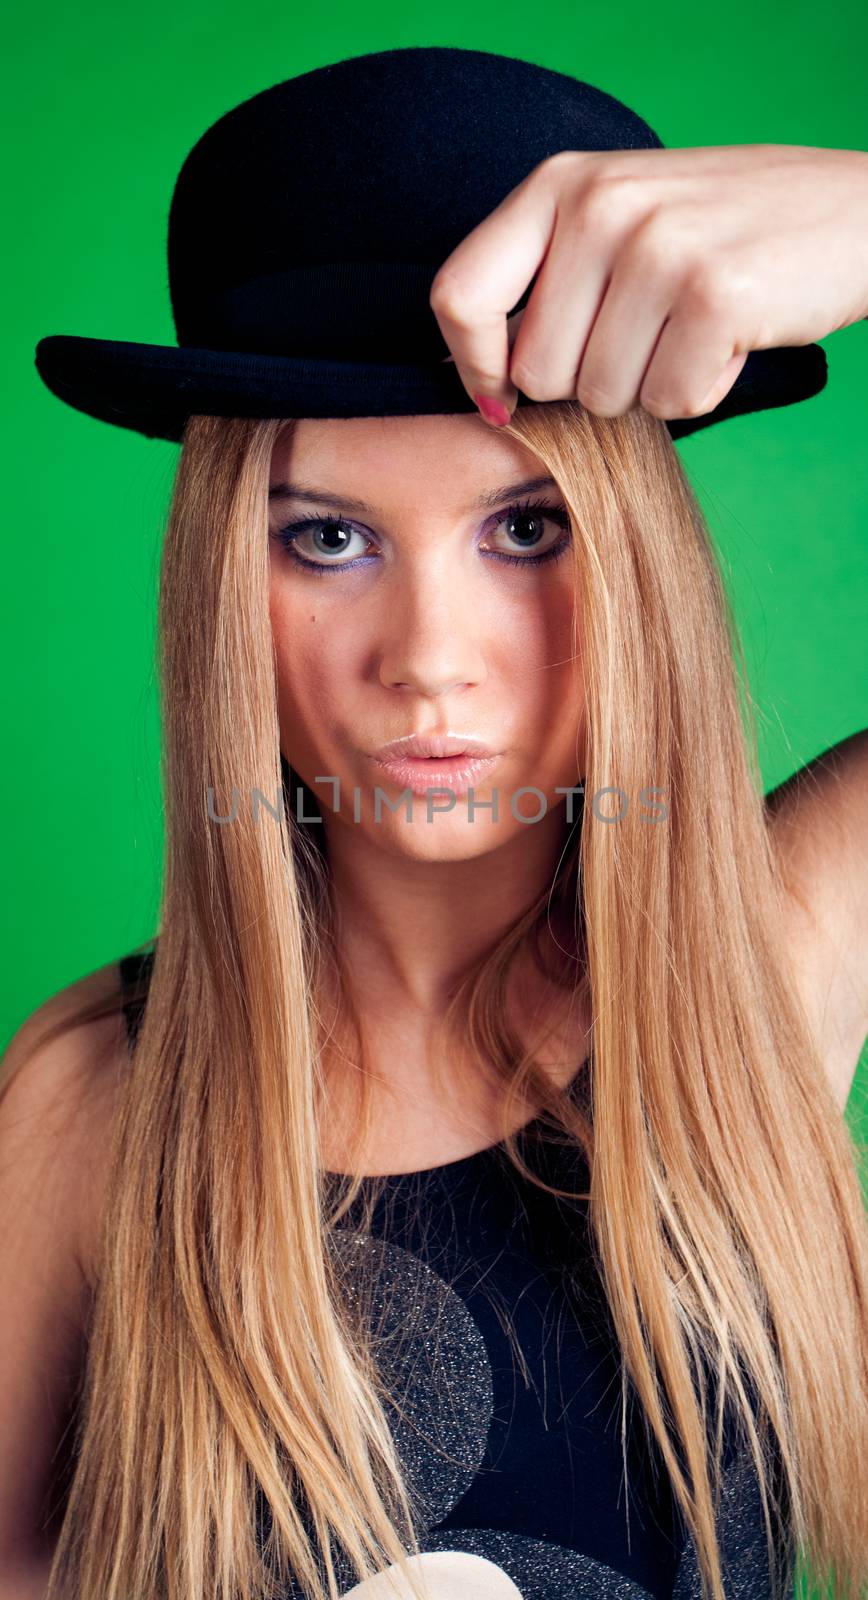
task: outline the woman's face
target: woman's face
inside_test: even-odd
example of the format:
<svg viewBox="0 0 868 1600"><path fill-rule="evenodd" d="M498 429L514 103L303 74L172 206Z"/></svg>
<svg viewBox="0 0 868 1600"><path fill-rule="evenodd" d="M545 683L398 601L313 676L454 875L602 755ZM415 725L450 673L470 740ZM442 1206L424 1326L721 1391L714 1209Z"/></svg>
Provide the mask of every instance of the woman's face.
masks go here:
<svg viewBox="0 0 868 1600"><path fill-rule="evenodd" d="M512 487L546 476L544 467L522 444L502 437L474 414L379 418L302 420L272 454L269 501L270 614L276 654L282 753L318 797L327 832L340 825L367 833L380 847L422 859L460 859L490 851L545 820L563 822L566 789L581 781L584 700L579 662L573 659L571 558L564 548L571 537L565 508L553 483L520 493ZM389 772L373 758L383 745L404 735L469 735L489 746L494 758L469 774L434 760L424 765L422 783L433 791L428 800L411 772ZM291 545L276 537L294 524L297 532ZM541 509L514 510L527 500L541 502ZM525 785L542 792L518 795Z"/></svg>

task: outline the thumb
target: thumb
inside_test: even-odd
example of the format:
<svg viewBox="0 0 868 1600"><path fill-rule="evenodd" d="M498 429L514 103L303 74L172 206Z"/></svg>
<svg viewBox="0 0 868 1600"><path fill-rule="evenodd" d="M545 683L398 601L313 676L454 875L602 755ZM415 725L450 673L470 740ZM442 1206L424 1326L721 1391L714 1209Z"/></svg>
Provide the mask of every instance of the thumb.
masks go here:
<svg viewBox="0 0 868 1600"><path fill-rule="evenodd" d="M462 378L480 412L487 421L495 426L502 426L510 420L517 401L517 390L508 377L508 365L506 387L493 387L480 382L472 383L472 375L467 379ZM506 323L508 354L510 358L525 310L520 310L507 319Z"/></svg>
<svg viewBox="0 0 868 1600"><path fill-rule="evenodd" d="M495 426L502 426L509 422L516 405L518 393L514 385L507 380L505 385L496 385L458 366L459 376L484 419ZM524 312L521 310L506 321L508 352L511 353ZM450 355L445 360L455 362L454 356Z"/></svg>

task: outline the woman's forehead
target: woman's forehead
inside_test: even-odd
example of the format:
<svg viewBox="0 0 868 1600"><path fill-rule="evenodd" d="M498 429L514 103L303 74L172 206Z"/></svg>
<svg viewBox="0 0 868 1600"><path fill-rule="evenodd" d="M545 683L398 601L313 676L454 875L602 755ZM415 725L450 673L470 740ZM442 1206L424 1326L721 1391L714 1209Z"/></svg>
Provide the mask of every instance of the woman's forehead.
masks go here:
<svg viewBox="0 0 868 1600"><path fill-rule="evenodd" d="M276 442L271 456L270 485L293 484L340 490L372 505L379 504L394 491L435 489L441 499L446 494L461 509L499 487L546 474L535 454L517 440L503 436L473 412L450 415L301 419Z"/></svg>

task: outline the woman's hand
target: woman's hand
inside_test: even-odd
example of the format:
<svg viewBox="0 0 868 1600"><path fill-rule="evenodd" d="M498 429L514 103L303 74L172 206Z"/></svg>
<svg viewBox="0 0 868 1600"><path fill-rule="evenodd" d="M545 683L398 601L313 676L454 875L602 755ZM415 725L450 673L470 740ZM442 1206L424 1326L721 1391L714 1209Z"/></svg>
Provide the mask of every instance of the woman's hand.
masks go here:
<svg viewBox="0 0 868 1600"><path fill-rule="evenodd" d="M448 256L431 283L430 304L468 393L503 403L506 422L520 390L534 401L574 398L601 417L619 415L639 404L661 420L707 414L727 395L751 350L808 344L868 315L868 152L794 145L760 144L603 152L561 151L541 162ZM506 316L536 274L525 310Z"/></svg>

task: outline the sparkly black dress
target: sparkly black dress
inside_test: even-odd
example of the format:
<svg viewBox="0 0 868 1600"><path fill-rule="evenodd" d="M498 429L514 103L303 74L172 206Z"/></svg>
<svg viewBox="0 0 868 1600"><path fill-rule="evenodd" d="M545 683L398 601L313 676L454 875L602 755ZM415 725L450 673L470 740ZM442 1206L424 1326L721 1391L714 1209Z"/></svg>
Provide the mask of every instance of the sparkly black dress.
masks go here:
<svg viewBox="0 0 868 1600"><path fill-rule="evenodd" d="M374 1316L395 1405L389 1416L401 1460L426 1509L420 1550L469 1552L497 1565L528 1600L702 1600L697 1559L676 1504L659 1448L643 1426L632 1391L628 1391L627 1482L622 1468L620 1360L587 1229L587 1203L549 1196L516 1172L499 1145L432 1169L389 1177L362 1244L339 1227L333 1235L350 1283L362 1250L367 1314ZM719 1523L727 1600L764 1600L772 1594L759 1493L750 1457L736 1446L728 1439L726 1479ZM537 1122L520 1134L520 1152L531 1168L562 1188L586 1191L589 1177L583 1157L540 1140ZM792 1544L778 1532L777 1559L783 1594L792 1596L795 1566ZM151 953L122 959L122 976L130 984L153 964ZM132 1044L143 1003L130 1003L125 1014Z"/></svg>

